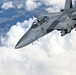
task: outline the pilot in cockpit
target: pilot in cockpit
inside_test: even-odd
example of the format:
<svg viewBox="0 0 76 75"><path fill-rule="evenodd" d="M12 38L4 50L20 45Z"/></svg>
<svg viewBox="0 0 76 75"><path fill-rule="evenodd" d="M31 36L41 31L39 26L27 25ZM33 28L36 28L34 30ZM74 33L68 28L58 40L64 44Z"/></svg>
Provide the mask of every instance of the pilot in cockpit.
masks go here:
<svg viewBox="0 0 76 75"><path fill-rule="evenodd" d="M41 17L35 20L32 25L32 28L35 28L39 26L48 20L48 16L44 16L42 17Z"/></svg>
<svg viewBox="0 0 76 75"><path fill-rule="evenodd" d="M38 21L38 25L41 25L42 24L42 20L40 19L36 20Z"/></svg>

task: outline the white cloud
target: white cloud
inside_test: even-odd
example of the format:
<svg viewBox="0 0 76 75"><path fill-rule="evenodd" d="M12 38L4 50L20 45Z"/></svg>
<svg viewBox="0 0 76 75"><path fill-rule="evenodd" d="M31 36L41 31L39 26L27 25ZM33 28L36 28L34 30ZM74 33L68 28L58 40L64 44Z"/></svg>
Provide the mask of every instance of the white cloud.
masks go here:
<svg viewBox="0 0 76 75"><path fill-rule="evenodd" d="M49 12L52 12L52 9L54 11L58 10L57 11L61 9L62 8L64 8L65 2L65 0L60 1L62 0L39 0L39 2L35 2L34 0L27 0L25 3L26 9L30 11L35 9L39 7L40 5L44 4L45 6L49 6L49 8L45 9L46 10ZM53 5L53 7L50 7L51 6Z"/></svg>
<svg viewBox="0 0 76 75"><path fill-rule="evenodd" d="M53 12L59 12L61 10L59 9L64 9L65 5L65 0L60 1L62 0L46 0L48 1L44 0L40 0L47 6L49 6L47 9L44 9L50 13ZM51 7L52 4L54 6Z"/></svg>
<svg viewBox="0 0 76 75"><path fill-rule="evenodd" d="M59 6L55 6L55 7L50 8L52 7L50 7L45 10L50 13L55 12L59 12L60 10L61 9L57 7Z"/></svg>
<svg viewBox="0 0 76 75"><path fill-rule="evenodd" d="M23 4L20 4L20 6L19 4L17 8L20 9L23 7Z"/></svg>
<svg viewBox="0 0 76 75"><path fill-rule="evenodd" d="M27 0L25 3L26 9L30 11L31 10L33 10L37 8L41 5L38 1L38 3L33 1L34 0Z"/></svg>
<svg viewBox="0 0 76 75"><path fill-rule="evenodd" d="M11 46L11 47L14 47L14 45L18 41L18 39L22 38L20 36L22 36L24 34L24 31L27 31L29 27L30 28L31 24L35 18L32 19L30 18L28 21L26 20L24 22L21 23L20 22L17 22L17 24L16 25L14 25L11 27L10 31L7 33L7 36L4 38L5 40L3 40L3 42L5 46ZM4 42L8 38L8 40L6 42ZM13 33L15 33L13 34ZM14 39L13 39L14 38ZM13 41L14 40L14 41Z"/></svg>
<svg viewBox="0 0 76 75"><path fill-rule="evenodd" d="M2 3L4 4L0 7L6 10L8 10L10 8L14 8L15 7L12 2L4 2L6 3Z"/></svg>
<svg viewBox="0 0 76 75"><path fill-rule="evenodd" d="M31 19L27 20L29 21L25 20L23 23L19 23L19 22L15 25L11 27L10 31L8 32L6 37L3 39L5 39L4 43L6 44L2 47L0 47L0 75L18 75L16 74L21 75L75 75L76 73L76 44L75 45L76 39L75 41L76 36L75 31L71 31L73 32L69 34L64 37L62 37L59 35L61 34L56 31L52 32L49 34L39 39L40 40L39 42L35 41L33 46L32 44L31 44L23 48L18 50L14 49L14 47L17 42L27 30L30 26L28 27L27 24L29 25L29 24L31 25L32 22L35 18ZM28 28L26 29L27 26ZM25 24L25 28L24 27Z"/></svg>
<svg viewBox="0 0 76 75"><path fill-rule="evenodd" d="M15 46L17 42L28 29L29 27L30 29L31 24L35 18L31 19L31 17L29 20L25 20L25 21L21 23L19 22L17 22L17 24L11 27L11 28L7 34L6 37L2 38L2 41L4 46L0 47L0 75L76 75L76 43L75 45L76 39L76 35L74 30L69 34L63 37L59 36L61 35L60 33L56 31L52 32L45 36L39 39L39 42L35 41L33 46L32 44L31 44L23 48L18 50L14 49L14 45Z"/></svg>
<svg viewBox="0 0 76 75"><path fill-rule="evenodd" d="M61 5L63 7L65 3L65 0L60 1L62 0L40 0L42 3L48 6L53 5Z"/></svg>

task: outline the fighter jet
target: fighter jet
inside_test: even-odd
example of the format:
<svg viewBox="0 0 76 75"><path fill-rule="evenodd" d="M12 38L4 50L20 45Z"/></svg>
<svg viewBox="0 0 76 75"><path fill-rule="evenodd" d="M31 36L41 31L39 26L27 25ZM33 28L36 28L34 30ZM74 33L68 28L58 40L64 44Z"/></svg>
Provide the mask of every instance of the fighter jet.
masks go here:
<svg viewBox="0 0 76 75"><path fill-rule="evenodd" d="M73 7L72 0L67 0L65 1L65 5L64 9L60 10L60 12L49 13L48 15L48 13L44 14L40 14L35 16L37 18L32 24L30 28L23 36L18 42L15 47L16 49L21 48L30 44L39 38L55 30L60 31L61 32L61 36L63 36L71 32L72 29L76 28L76 8Z"/></svg>

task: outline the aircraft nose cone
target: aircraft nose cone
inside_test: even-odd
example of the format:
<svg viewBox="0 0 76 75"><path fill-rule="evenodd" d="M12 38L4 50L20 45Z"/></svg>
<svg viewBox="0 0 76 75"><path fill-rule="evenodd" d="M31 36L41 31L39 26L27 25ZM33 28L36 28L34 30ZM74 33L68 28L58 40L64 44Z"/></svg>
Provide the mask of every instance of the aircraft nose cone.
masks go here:
<svg viewBox="0 0 76 75"><path fill-rule="evenodd" d="M34 41L35 41L34 37L36 36L33 36L33 32L34 31L30 30L25 34L24 35L18 42L15 47L15 49L18 49L23 47L33 42Z"/></svg>

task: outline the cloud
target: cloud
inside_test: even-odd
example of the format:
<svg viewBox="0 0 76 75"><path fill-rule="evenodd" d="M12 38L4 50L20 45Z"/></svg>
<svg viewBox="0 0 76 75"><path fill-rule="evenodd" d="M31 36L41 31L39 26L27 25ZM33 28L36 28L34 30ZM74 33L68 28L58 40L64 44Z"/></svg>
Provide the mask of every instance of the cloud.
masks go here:
<svg viewBox="0 0 76 75"><path fill-rule="evenodd" d="M19 39L22 38L19 36L22 36L25 30L26 32L28 29L31 25L31 24L35 18L31 19L30 17L28 21L26 20L21 23L19 22L17 22L17 24L12 26L9 32L7 32L6 37L3 38L6 40L3 40L4 45L6 46L10 46L14 47L14 45L18 40ZM13 42L13 38L15 38L14 40ZM6 42L4 41L7 40ZM13 35L13 33L14 33L14 34ZM19 37L20 38L18 38L18 37Z"/></svg>
<svg viewBox="0 0 76 75"><path fill-rule="evenodd" d="M4 46L0 47L0 74L3 75L8 75L6 74L11 75L9 74L14 75L26 75L24 74L29 75L75 75L76 73L76 59L75 61L76 57L76 43L75 45L76 39L75 41L76 35L74 30L69 34L64 37L61 37L59 32L56 31L52 32L45 36L39 39L39 42L35 41L33 46L32 44L31 44L21 49L16 50L15 48L14 50L14 47L19 39L20 39L25 32L30 28L31 24L34 20L36 18L30 18L29 20L25 20L25 21L21 23L19 22L15 25L11 27L11 28L4 38L2 38Z"/></svg>
<svg viewBox="0 0 76 75"><path fill-rule="evenodd" d="M57 5L60 6L59 9L60 7L63 8L64 7L65 1L65 0L60 1L62 0L40 0L41 3L46 5L47 6L52 6L50 5L57 6Z"/></svg>
<svg viewBox="0 0 76 75"><path fill-rule="evenodd" d="M51 7L53 8L49 7L45 10L50 13L55 12L59 12L60 10L61 9L57 6L53 7Z"/></svg>
<svg viewBox="0 0 76 75"><path fill-rule="evenodd" d="M54 5L54 6L58 6L59 8L64 8L65 0L60 1L60 0L56 0L55 2L54 0L36 0L36 1L35 0L26 0L26 1L23 0L23 1L12 1L13 2L9 1L9 2L5 2L5 3L3 3L3 5L1 6L1 8L6 9L6 10L10 8L14 8L14 7L17 7L18 9L21 9L21 8L26 8L26 10L30 11L38 8L38 7L42 5L49 6L49 7L51 6ZM25 3L25 4L24 3ZM25 5L25 6L24 6Z"/></svg>
<svg viewBox="0 0 76 75"><path fill-rule="evenodd" d="M16 8L20 9L23 8L23 4L21 4Z"/></svg>
<svg viewBox="0 0 76 75"><path fill-rule="evenodd" d="M50 13L53 12L59 12L61 10L59 9L64 9L65 5L65 0L60 1L62 0L56 0L58 1L50 0L52 1L48 0L47 1L45 0L44 0L44 4L47 6L50 6L46 9L44 9ZM52 8L51 6L52 4Z"/></svg>
<svg viewBox="0 0 76 75"><path fill-rule="evenodd" d="M15 50L17 49L14 49L15 46L18 41L26 31L30 28L32 23L35 19L36 18L31 18L28 20L26 20L21 23L19 22L17 22L15 26L14 24L7 33L6 36L1 38L1 39L3 46L0 47L0 75L76 75L76 43L75 45L76 39L76 35L74 30L69 34L63 37L62 38L60 32L54 31L45 36L40 38L39 40L38 38L39 42L37 41L34 42L34 45L31 44L21 49Z"/></svg>
<svg viewBox="0 0 76 75"><path fill-rule="evenodd" d="M38 1L38 3L33 1L34 0L27 0L25 3L25 5L26 9L30 11L31 10L33 10L37 8L41 5Z"/></svg>
<svg viewBox="0 0 76 75"><path fill-rule="evenodd" d="M14 8L15 6L11 3L13 2L7 2L3 3L4 4L0 7L3 9L8 10L10 8Z"/></svg>
<svg viewBox="0 0 76 75"><path fill-rule="evenodd" d="M62 8L63 9L65 5L65 0L60 1L60 0L55 1L53 0L40 0L37 2L36 2L33 0L27 0L25 3L25 5L26 9L30 11L35 9L42 5L48 6L47 10L46 8L45 10L49 12L49 13L53 11L56 12L54 11L58 11ZM51 7L52 6L54 7Z"/></svg>

